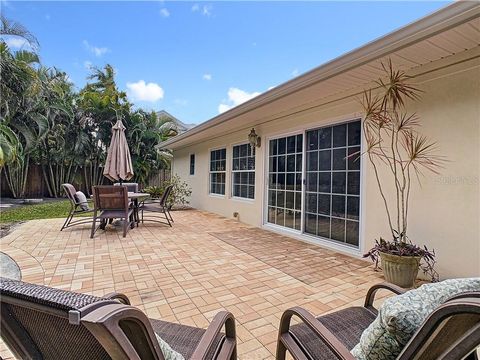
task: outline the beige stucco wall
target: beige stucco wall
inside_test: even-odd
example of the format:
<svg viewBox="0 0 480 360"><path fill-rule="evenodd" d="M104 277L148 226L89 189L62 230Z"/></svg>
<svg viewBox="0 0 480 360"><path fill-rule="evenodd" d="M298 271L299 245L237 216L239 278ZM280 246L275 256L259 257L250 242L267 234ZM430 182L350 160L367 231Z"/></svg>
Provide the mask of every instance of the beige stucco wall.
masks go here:
<svg viewBox="0 0 480 360"><path fill-rule="evenodd" d="M426 173L422 180L422 186L416 186L413 190L409 223L409 236L413 241L435 249L438 261L437 269L442 277L480 276L480 183L480 62L478 58L442 68L417 77L415 81L424 92L421 102L407 105L409 110L417 112L423 122L423 133L438 142L439 153L446 155L448 160L440 175ZM257 226L263 226L265 170L264 172L265 144L269 137L353 119L361 114L356 95L345 99L299 112L256 126L256 132L262 136L263 143L256 155L256 176L255 201L231 199L231 165L232 145L245 141L249 129L229 134L222 134L205 142L174 151L173 171L181 176L192 188L191 206L231 218L234 212L240 213L240 221ZM375 238L388 236L385 213L370 165L363 161L360 249L349 253L358 256L372 246ZM227 147L227 180L225 197L208 195L209 149ZM189 156L196 153L195 176L189 176ZM329 242L318 241L323 245L332 246ZM340 247L340 251L349 251Z"/></svg>

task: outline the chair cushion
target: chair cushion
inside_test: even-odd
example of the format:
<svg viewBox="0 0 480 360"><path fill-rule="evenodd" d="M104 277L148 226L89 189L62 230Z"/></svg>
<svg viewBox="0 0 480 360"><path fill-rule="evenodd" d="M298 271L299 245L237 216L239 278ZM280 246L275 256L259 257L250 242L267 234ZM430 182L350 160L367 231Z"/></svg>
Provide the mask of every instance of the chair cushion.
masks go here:
<svg viewBox="0 0 480 360"><path fill-rule="evenodd" d="M325 326L330 331L350 350L357 344L363 331L368 327L377 315L364 307L352 307L329 314L317 318L321 324ZM310 356L313 359L325 360L335 358L333 353L329 349L307 325L302 323L297 325L291 326L290 331L291 334Z"/></svg>
<svg viewBox="0 0 480 360"><path fill-rule="evenodd" d="M190 359L195 349L199 343L206 330L205 329L172 323L154 319L149 319L156 334L176 352L182 355L186 359ZM224 335L221 332L216 338L211 350L206 359L212 359Z"/></svg>
<svg viewBox="0 0 480 360"><path fill-rule="evenodd" d="M85 211L88 211L89 209L89 208L86 196L85 195L82 191L77 191L75 194L75 196L77 200L80 204L80 208Z"/></svg>
<svg viewBox="0 0 480 360"><path fill-rule="evenodd" d="M424 284L417 289L411 290L403 294L387 299L380 308L378 316L362 335L359 344L354 347L351 352L359 360L367 359L371 360L382 359L395 359L423 322L436 308L450 298L463 292L480 291L480 278L470 278L468 279L450 279L438 283Z"/></svg>

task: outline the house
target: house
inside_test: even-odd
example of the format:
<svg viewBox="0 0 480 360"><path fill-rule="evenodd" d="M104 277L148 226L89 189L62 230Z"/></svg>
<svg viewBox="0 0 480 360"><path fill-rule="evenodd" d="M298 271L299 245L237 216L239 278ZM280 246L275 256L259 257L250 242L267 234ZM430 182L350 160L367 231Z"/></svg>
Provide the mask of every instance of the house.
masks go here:
<svg viewBox="0 0 480 360"><path fill-rule="evenodd" d="M181 121L166 111L162 110L157 112L156 113L158 119L167 118L172 119L175 124L176 129L179 135L191 129L195 126L197 125L193 124L186 124Z"/></svg>
<svg viewBox="0 0 480 360"><path fill-rule="evenodd" d="M365 89L376 87L373 81L383 75L381 63L391 60L395 68L406 71L412 78L412 82L424 92L420 101L407 103L407 110L419 114L423 124L422 131L437 142L439 151L447 156L448 161L439 175L425 174L421 186L414 187L410 212L409 233L413 241L435 249L437 256L437 269L442 277L480 276L480 6L479 2L457 1L434 13L341 56L266 92L179 135L164 142L159 146L173 150L173 171L192 187L191 205L256 226L359 257L371 247L379 236L388 237L389 233L383 204L376 185L373 169L366 159L333 170L331 162L349 153L364 149L361 133L362 111L358 100ZM252 149L247 143L252 127L261 140L259 146ZM307 183L313 177L315 182Z"/></svg>

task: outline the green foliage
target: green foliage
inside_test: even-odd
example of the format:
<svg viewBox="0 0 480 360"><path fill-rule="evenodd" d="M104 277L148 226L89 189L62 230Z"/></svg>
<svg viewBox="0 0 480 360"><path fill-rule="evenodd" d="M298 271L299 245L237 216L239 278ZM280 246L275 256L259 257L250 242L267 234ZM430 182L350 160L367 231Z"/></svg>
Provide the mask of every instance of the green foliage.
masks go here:
<svg viewBox="0 0 480 360"><path fill-rule="evenodd" d="M189 204L188 198L190 197L192 192L191 189L187 183L181 180L179 176L175 174L171 179L164 182L162 186L150 186L143 189L143 191L150 194L152 198L156 199L161 198L162 194L164 193L167 186L173 185L173 187L169 199L167 200L167 204L170 210L174 205L185 206Z"/></svg>
<svg viewBox="0 0 480 360"><path fill-rule="evenodd" d="M4 167L10 189L15 197L22 197L25 191L29 163L41 164L43 177L51 197L58 197L62 195L61 184L72 181L75 174L82 174L84 183L88 193L92 186L104 183L103 170L107 149L111 139L112 127L117 120L121 119L126 127L126 136L130 149L135 176L132 180L144 184L161 169L170 167L167 155L157 150L156 146L170 136L176 135L175 125L172 119L164 118L158 119L155 113L133 108L125 92L119 90L115 81L115 72L113 66L107 64L104 68L92 68L88 77L89 83L77 93L66 73L54 68L47 68L39 65L39 57L35 52L21 51L12 52L0 37L0 72L1 76L0 91L2 95L0 99L0 170ZM27 40L33 49L38 49L38 43L33 35L22 26L2 17L0 25L0 35L19 36Z"/></svg>
<svg viewBox="0 0 480 360"><path fill-rule="evenodd" d="M9 223L36 219L65 218L68 214L70 207L69 201L52 201L41 204L29 205L23 205L19 207L0 211L0 223Z"/></svg>
<svg viewBox="0 0 480 360"><path fill-rule="evenodd" d="M188 199L191 195L192 191L189 185L184 181L182 181L180 177L176 174L169 180L164 182L163 187L165 188L170 185L173 185L172 191L167 203L170 210L174 205L185 206L189 204L189 199Z"/></svg>

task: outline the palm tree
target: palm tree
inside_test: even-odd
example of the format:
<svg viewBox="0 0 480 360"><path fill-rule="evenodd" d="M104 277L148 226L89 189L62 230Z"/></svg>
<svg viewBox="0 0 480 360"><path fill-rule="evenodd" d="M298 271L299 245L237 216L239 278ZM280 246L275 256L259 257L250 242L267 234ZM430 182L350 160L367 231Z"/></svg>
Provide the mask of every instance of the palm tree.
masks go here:
<svg viewBox="0 0 480 360"><path fill-rule="evenodd" d="M31 49L35 52L39 49L39 43L35 36L25 27L21 24L17 22L12 21L8 19L3 15L0 15L0 36L14 36L22 38L27 41Z"/></svg>

